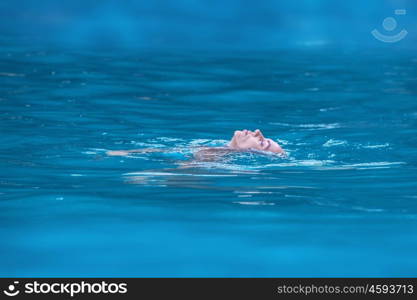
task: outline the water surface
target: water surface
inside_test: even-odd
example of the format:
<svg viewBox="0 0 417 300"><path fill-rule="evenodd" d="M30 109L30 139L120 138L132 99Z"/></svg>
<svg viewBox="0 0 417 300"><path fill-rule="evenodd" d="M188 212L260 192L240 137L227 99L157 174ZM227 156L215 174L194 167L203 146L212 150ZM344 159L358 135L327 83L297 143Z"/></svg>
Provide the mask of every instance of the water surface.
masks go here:
<svg viewBox="0 0 417 300"><path fill-rule="evenodd" d="M0 96L1 112L0 159L3 171L0 178L1 276L416 276L417 180L417 57L415 53L378 51L351 52L334 50L285 51L233 53L124 51L89 52L22 48L5 45L0 51ZM288 153L288 158L254 153L236 153L214 162L189 163L193 152L201 146L225 146L235 129L257 129L278 141ZM106 150L161 148L161 153L133 154L127 157L108 157Z"/></svg>

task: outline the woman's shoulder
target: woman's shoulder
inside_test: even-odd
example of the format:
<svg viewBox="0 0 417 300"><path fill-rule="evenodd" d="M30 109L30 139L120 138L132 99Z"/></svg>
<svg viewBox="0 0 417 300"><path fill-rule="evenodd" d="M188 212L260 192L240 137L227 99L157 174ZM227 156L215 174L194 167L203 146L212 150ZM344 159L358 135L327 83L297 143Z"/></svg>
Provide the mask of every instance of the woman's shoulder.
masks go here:
<svg viewBox="0 0 417 300"><path fill-rule="evenodd" d="M194 153L194 157L196 160L205 161L212 161L217 159L232 152L234 152L234 150L228 147L201 147L195 152Z"/></svg>

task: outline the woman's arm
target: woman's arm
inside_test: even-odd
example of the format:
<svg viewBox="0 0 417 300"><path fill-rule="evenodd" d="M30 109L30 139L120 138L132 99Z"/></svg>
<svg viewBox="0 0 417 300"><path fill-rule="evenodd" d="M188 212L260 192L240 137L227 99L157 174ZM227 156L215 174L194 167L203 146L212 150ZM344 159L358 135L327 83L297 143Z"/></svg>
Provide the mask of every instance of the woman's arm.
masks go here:
<svg viewBox="0 0 417 300"><path fill-rule="evenodd" d="M153 148L146 148L142 149L125 150L107 151L106 153L107 155L112 156L127 156L131 153L146 153L157 152L161 152L165 151L163 149Z"/></svg>

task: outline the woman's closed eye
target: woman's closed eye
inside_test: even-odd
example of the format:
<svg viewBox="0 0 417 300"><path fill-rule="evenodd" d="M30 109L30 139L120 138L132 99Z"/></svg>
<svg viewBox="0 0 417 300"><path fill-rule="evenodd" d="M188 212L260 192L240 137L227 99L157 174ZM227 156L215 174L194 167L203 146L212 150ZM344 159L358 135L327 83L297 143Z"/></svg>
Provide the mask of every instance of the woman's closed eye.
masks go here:
<svg viewBox="0 0 417 300"><path fill-rule="evenodd" d="M264 150L269 148L271 145L271 144L270 140L263 140L265 139L259 141L259 142L261 146Z"/></svg>

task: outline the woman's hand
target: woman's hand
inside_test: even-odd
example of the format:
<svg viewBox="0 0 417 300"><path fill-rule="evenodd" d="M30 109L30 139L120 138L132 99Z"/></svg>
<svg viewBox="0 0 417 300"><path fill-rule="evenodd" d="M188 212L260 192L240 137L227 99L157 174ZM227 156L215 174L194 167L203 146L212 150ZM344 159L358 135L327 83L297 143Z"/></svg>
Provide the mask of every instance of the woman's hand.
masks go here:
<svg viewBox="0 0 417 300"><path fill-rule="evenodd" d="M143 148L143 149L125 150L107 151L106 154L110 156L127 156L131 153L145 153L160 152L164 152L164 150L163 149L153 148Z"/></svg>

